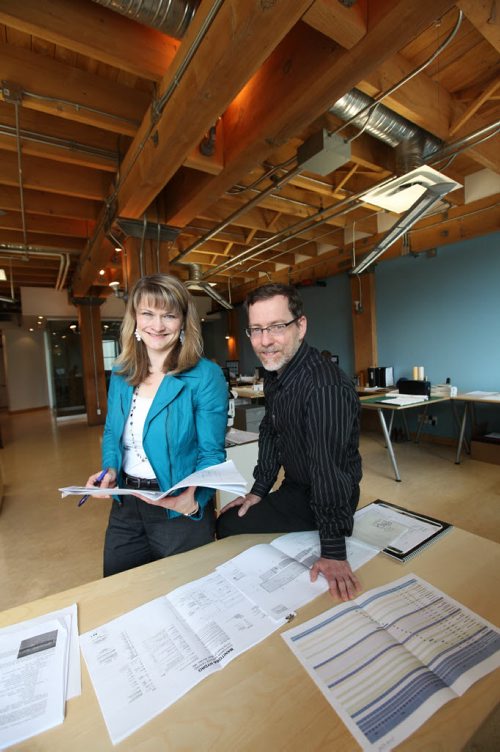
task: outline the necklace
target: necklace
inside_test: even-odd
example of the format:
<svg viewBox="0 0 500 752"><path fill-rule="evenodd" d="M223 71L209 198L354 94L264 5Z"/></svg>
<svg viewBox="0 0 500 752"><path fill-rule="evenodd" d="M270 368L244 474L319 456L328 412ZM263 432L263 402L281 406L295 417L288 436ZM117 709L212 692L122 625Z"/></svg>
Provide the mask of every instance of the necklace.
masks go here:
<svg viewBox="0 0 500 752"><path fill-rule="evenodd" d="M129 418L129 428L132 447L136 455L141 462L150 462L145 454L140 452L138 447L134 433L133 427L134 423L133 417L136 409L139 386L134 389L131 408Z"/></svg>

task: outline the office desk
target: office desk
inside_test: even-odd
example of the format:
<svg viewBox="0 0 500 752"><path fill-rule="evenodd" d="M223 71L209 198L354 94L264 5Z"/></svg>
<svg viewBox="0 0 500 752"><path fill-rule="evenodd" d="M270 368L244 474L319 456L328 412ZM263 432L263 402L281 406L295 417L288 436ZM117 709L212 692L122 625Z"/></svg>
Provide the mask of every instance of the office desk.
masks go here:
<svg viewBox="0 0 500 752"><path fill-rule="evenodd" d="M493 404L500 405L500 392L490 393L489 396L480 396L476 393L468 393L460 394L452 398L454 404L455 401L460 401L464 403L464 410L461 423L455 463L460 465L463 445L464 443L468 412L471 412L474 404Z"/></svg>
<svg viewBox="0 0 500 752"><path fill-rule="evenodd" d="M396 412L401 412L408 440L410 437L405 415L405 410L418 409L423 409L422 417L419 421L416 435L415 442L418 443L424 422L429 406L441 402L449 401L450 397L431 397L427 400L421 402L404 405L383 404L384 396L372 397L360 397L360 401L362 408L377 411L387 448L394 472L396 481L400 482L401 480L390 436L392 428L394 416ZM383 414L384 410L390 412L389 428Z"/></svg>
<svg viewBox="0 0 500 752"><path fill-rule="evenodd" d="M259 391L255 391L252 385L247 386L231 386L232 390L237 392L238 397L256 400L264 398L264 394L263 390Z"/></svg>
<svg viewBox="0 0 500 752"><path fill-rule="evenodd" d="M277 632L192 689L188 694L115 747L111 743L84 664L82 670L82 696L67 702L67 717L62 725L17 745L16 752L81 752L114 750L146 752L192 750L225 752L286 749L290 752L311 752L337 749L347 752L359 750L358 745L285 644ZM0 627L77 602L80 632L84 632L187 582L211 572L215 566L254 544L273 540L273 535L245 535L227 539L102 580L91 583L0 613ZM500 623L500 600L492 595L500 589L500 545L455 528L405 566L380 554L357 572L365 590L388 583L410 572L414 572L493 623ZM397 749L403 752L420 752L424 749L444 749L448 752L458 751L481 725L500 699L498 673L483 678L459 698L445 705ZM301 609L294 623L298 624L330 608L335 602L327 593Z"/></svg>

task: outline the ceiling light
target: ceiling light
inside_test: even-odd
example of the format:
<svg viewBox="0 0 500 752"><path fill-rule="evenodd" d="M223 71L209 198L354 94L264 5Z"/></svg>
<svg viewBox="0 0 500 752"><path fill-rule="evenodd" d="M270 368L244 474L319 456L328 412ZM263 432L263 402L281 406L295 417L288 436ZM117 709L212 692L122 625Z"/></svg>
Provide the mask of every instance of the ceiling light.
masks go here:
<svg viewBox="0 0 500 752"><path fill-rule="evenodd" d="M34 330L31 326L29 330L30 332L34 332Z"/></svg>
<svg viewBox="0 0 500 752"><path fill-rule="evenodd" d="M78 324L74 323L70 325L69 328L74 331L75 330L77 329L77 325Z"/></svg>
<svg viewBox="0 0 500 752"><path fill-rule="evenodd" d="M104 269L100 269L99 271L99 275L102 276L104 276L106 272L106 270Z"/></svg>
<svg viewBox="0 0 500 752"><path fill-rule="evenodd" d="M397 222L393 226L373 250L366 255L352 270L350 274L359 274L364 271L392 245L414 225L434 204L440 200L442 196L453 190L455 185L454 181L447 181L436 185L432 185L426 188L424 192Z"/></svg>
<svg viewBox="0 0 500 752"><path fill-rule="evenodd" d="M39 320L43 320L44 317L41 315L39 315L38 318Z"/></svg>
<svg viewBox="0 0 500 752"><path fill-rule="evenodd" d="M120 282L118 281L113 281L109 283L109 286L114 290L118 289L120 286Z"/></svg>
<svg viewBox="0 0 500 752"><path fill-rule="evenodd" d="M360 197L363 202L400 214L410 209L425 192L427 188L445 183L450 186L447 192L450 192L462 186L457 182L452 180L429 166L423 165L374 189L367 192Z"/></svg>
<svg viewBox="0 0 500 752"><path fill-rule="evenodd" d="M7 281L7 278L5 270L2 268L0 268L0 281Z"/></svg>

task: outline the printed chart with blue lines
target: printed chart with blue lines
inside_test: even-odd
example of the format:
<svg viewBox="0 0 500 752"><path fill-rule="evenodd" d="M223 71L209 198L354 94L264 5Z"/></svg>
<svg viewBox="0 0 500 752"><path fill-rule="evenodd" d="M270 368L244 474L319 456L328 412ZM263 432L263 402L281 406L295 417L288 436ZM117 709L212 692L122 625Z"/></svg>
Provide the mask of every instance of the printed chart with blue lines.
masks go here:
<svg viewBox="0 0 500 752"><path fill-rule="evenodd" d="M368 750L388 750L406 738L446 702L462 694L477 680L500 666L500 630L415 575L409 575L386 586L372 590L353 601L339 605L302 625L287 631L282 636L362 747Z"/></svg>

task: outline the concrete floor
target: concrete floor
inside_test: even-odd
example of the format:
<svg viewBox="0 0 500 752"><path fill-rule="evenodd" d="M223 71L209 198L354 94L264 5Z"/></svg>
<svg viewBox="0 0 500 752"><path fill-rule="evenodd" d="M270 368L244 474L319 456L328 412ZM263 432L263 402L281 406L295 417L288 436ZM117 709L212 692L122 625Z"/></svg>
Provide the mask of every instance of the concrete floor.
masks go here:
<svg viewBox="0 0 500 752"><path fill-rule="evenodd" d="M0 610L100 578L103 538L111 501L91 499L79 509L76 497L61 498L57 489L63 486L84 483L90 473L100 469L100 451L101 427L89 427L83 422L56 423L48 409L11 416L1 415L4 448L0 452L4 481L4 497L0 520ZM394 444L402 481L395 482L382 437L376 433L365 433L361 441L364 475L361 488L361 505L380 498L448 521L471 532L500 542L500 466L474 461L467 457L460 466L454 465L454 452L452 447L422 443L418 445L406 442Z"/></svg>

